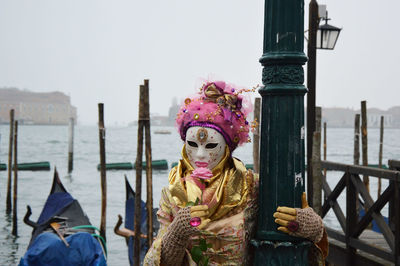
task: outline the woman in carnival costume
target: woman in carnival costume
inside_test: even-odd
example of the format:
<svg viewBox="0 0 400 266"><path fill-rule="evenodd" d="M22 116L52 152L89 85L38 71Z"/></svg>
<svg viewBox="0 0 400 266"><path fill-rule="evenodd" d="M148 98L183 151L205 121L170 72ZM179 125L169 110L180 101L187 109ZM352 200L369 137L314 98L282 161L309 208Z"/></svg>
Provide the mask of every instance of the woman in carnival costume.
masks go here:
<svg viewBox="0 0 400 266"><path fill-rule="evenodd" d="M242 94L250 90L240 89L221 81L205 83L195 97L186 99L177 115L176 124L184 144L181 152L182 158L177 166L172 169L169 175L169 186L163 189L158 214L160 228L157 237L145 257L144 265L210 265L245 265L249 263L249 242L254 230L257 210L258 176L245 168L243 163L231 155L238 145L249 142L249 133L251 126L246 118L251 108L247 106ZM280 207L271 219L275 219L279 230L292 235L309 239L315 244L309 253L310 264L322 265L327 254L327 237L321 218L307 204L303 194L303 209Z"/></svg>

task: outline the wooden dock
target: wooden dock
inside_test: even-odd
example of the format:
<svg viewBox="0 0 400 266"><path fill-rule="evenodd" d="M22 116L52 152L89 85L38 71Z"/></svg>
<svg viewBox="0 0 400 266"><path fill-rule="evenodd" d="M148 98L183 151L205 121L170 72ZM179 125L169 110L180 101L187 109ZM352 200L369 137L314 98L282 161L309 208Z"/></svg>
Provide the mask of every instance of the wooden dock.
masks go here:
<svg viewBox="0 0 400 266"><path fill-rule="evenodd" d="M400 205L397 203L400 202L400 161L389 160L389 164L390 170L361 166L343 164L324 161L321 162L322 169L343 172L343 175L332 191L328 184L329 174L323 177L324 203L322 207L322 218L326 215L331 208L333 210L342 230L333 230L332 228L326 227L329 238L330 248L329 255L326 261L331 265L361 265L365 266L386 265L400 265ZM389 181L389 185L378 198L376 201L372 199L366 186L359 176L368 175L369 177L385 179ZM342 206L338 204L337 200L343 191L346 198L346 209L345 214L342 210ZM380 212L387 204L389 208L389 214L387 223ZM374 221L382 233L378 233L369 229L369 225ZM365 209L365 216L359 217L359 209Z"/></svg>
<svg viewBox="0 0 400 266"><path fill-rule="evenodd" d="M337 240L331 237L329 237L330 248L329 253L328 260L330 264L337 265L346 265L345 256L340 255L347 249L345 243ZM369 229L367 229L360 235L359 240L372 245L373 247L389 253L390 252L390 248L382 234L373 231ZM394 263L389 261L373 255L367 252L359 251L357 255L358 256L357 261L361 261L363 266L391 265L394 265Z"/></svg>

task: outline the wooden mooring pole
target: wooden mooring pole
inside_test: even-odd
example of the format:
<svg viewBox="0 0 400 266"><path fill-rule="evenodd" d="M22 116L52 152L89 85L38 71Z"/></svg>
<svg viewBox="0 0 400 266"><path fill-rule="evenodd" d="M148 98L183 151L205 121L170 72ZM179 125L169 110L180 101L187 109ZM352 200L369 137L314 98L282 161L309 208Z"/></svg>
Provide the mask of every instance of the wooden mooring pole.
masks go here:
<svg viewBox="0 0 400 266"><path fill-rule="evenodd" d="M141 197L142 175L142 167L143 145L143 135L144 121L146 120L145 113L145 85L140 85L139 107L138 120L137 150L136 163L135 162L136 168L135 204L134 229L135 234L134 241L134 265L140 265L140 237L141 233L140 229L141 213ZM152 210L148 210L148 212L152 212Z"/></svg>
<svg viewBox="0 0 400 266"><path fill-rule="evenodd" d="M14 162L13 171L14 175L13 186L13 220L12 235L16 236L18 235L17 216L17 198L18 192L17 194L18 176L18 167L17 150L17 146L18 126L18 121L16 120L14 124Z"/></svg>
<svg viewBox="0 0 400 266"><path fill-rule="evenodd" d="M253 169L255 173L259 173L259 166L260 146L260 129L259 124L256 125L258 126L254 129L253 136ZM254 114L254 119L258 124L260 122L261 102L261 98L257 97L256 99L255 97Z"/></svg>
<svg viewBox="0 0 400 266"><path fill-rule="evenodd" d="M359 165L360 153L360 114L356 114L355 116L354 133L354 148L353 161L354 165Z"/></svg>
<svg viewBox="0 0 400 266"><path fill-rule="evenodd" d="M384 124L384 116L381 116L380 123L380 134L379 151L379 160L378 165L379 163L379 168L382 168L382 164L383 146L383 142ZM378 180L378 192L377 196L379 197L381 194L381 177L379 177Z"/></svg>
<svg viewBox="0 0 400 266"><path fill-rule="evenodd" d="M322 215L322 178L321 173L322 175L321 168L321 107L315 107L315 130L313 134L312 161L311 159L312 164L313 182L313 207L317 214Z"/></svg>
<svg viewBox="0 0 400 266"><path fill-rule="evenodd" d="M360 114L356 114L355 116L354 129L354 148L353 161L354 165L359 165L360 157ZM358 213L360 210L360 204L359 200L356 201L356 207ZM359 197L358 193L357 192L356 198L358 199Z"/></svg>
<svg viewBox="0 0 400 266"><path fill-rule="evenodd" d="M151 247L153 240L153 212L152 214L153 206L153 202L152 179L152 157L151 142L150 119L149 94L149 80L145 79L144 82L145 91L144 104L144 113L145 121L144 119L145 139L145 143L146 165L146 183L147 191L146 189L147 197L146 205L147 209L147 234L148 246Z"/></svg>
<svg viewBox="0 0 400 266"><path fill-rule="evenodd" d="M321 155L320 151L321 145L321 132L317 131L315 131L313 135L313 151L312 156L313 180L313 186L314 190L313 197L313 208L318 215L322 215L322 178L321 173L322 175L321 166Z"/></svg>
<svg viewBox="0 0 400 266"><path fill-rule="evenodd" d="M8 177L7 186L6 207L6 214L11 214L12 205L11 202L11 195L12 175L12 156L13 152L14 136L14 109L10 109L10 122L9 143L8 164Z"/></svg>
<svg viewBox="0 0 400 266"><path fill-rule="evenodd" d="M320 107L316 107L315 110L315 131L321 132L321 128L322 112L322 108Z"/></svg>
<svg viewBox="0 0 400 266"><path fill-rule="evenodd" d="M102 238L106 241L106 211L107 195L106 172L106 162L105 141L105 137L104 114L104 107L103 103L98 103L98 116L99 120L98 124L99 132L100 157L100 162L101 184L101 196L102 194L101 203L101 213L100 234Z"/></svg>
<svg viewBox="0 0 400 266"><path fill-rule="evenodd" d="M361 123L362 143L362 160L363 166L368 166L368 143L367 122L367 110L366 101L362 101L361 104ZM363 181L366 187L368 192L370 192L369 181L369 176L365 175L363 177Z"/></svg>
<svg viewBox="0 0 400 266"><path fill-rule="evenodd" d="M74 133L74 118L71 117L69 120L69 134L68 151L68 173L71 173L73 169L73 151Z"/></svg>

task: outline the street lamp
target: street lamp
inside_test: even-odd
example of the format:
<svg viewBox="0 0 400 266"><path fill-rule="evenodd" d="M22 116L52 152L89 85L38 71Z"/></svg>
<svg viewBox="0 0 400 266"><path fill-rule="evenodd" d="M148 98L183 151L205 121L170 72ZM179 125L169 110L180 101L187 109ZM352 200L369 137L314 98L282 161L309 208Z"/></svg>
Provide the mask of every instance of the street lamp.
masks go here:
<svg viewBox="0 0 400 266"><path fill-rule="evenodd" d="M320 215L321 193L322 188L318 187L314 187L313 180L313 176L311 164L313 139L313 133L317 130L315 125L316 87L316 49L322 49L333 50L339 35L341 29L330 25L326 22L329 20L326 9L326 5L318 5L317 0L310 0L309 9L309 18L308 41L307 54L308 58L307 69L307 87L308 91L307 96L307 171L307 190L308 202L310 206L315 208ZM319 26L320 20L321 18L326 21L324 25Z"/></svg>
<svg viewBox="0 0 400 266"><path fill-rule="evenodd" d="M319 26L317 33L316 48L318 49L322 49L333 50L334 48L340 33L341 29L334 26L330 25L326 22L331 19L328 18L328 13L326 10L326 16L321 19L325 20L325 24Z"/></svg>

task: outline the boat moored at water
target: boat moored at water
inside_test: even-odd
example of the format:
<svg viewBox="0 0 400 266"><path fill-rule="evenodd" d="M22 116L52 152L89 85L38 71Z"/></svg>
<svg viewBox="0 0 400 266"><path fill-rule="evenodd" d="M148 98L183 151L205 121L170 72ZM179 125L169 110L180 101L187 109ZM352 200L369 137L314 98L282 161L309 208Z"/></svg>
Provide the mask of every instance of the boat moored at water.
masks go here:
<svg viewBox="0 0 400 266"><path fill-rule="evenodd" d="M106 260L106 244L103 238L96 233L97 228L92 225L80 205L78 201L71 196L64 187L55 169L52 187L50 193L39 217L36 223L28 219L32 213L30 206L27 206L27 212L24 218L24 222L33 228L32 235L29 245L25 254L21 259L19 264L20 266L37 265L81 265L100 266L107 265Z"/></svg>
<svg viewBox="0 0 400 266"><path fill-rule="evenodd" d="M113 231L118 235L125 237L128 248L128 253L129 261L131 266L135 265L134 262L134 227L135 205L135 193L131 187L126 177L125 178L126 191L125 214L125 222L124 224L125 228L120 228L122 222L122 218L119 214L119 219ZM140 261L142 262L149 248L147 238L147 210L145 202L141 201L141 214L140 227L141 231L140 248ZM159 223L156 216L156 212L158 211L158 207L153 210L153 227L154 237L157 233L159 228Z"/></svg>

